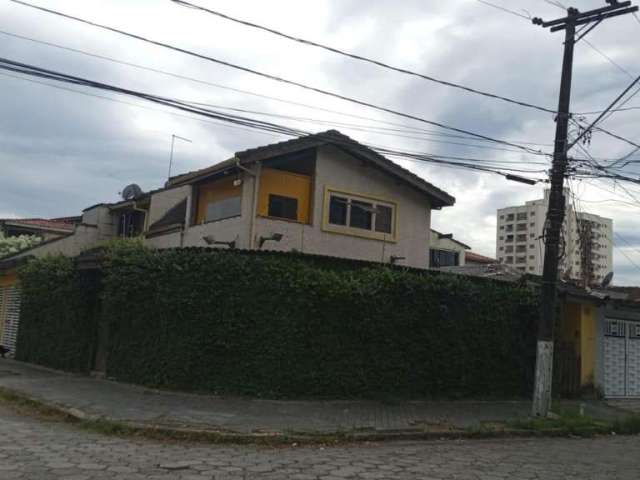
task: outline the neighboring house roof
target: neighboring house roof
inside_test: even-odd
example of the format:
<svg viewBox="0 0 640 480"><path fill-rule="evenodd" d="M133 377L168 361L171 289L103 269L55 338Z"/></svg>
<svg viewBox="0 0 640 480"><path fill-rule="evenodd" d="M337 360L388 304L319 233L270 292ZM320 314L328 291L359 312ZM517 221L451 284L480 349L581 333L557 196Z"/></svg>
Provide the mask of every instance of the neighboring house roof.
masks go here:
<svg viewBox="0 0 640 480"><path fill-rule="evenodd" d="M465 253L465 262L469 262L479 264L497 264L498 262L497 260L492 258L481 255L474 252L469 251Z"/></svg>
<svg viewBox="0 0 640 480"><path fill-rule="evenodd" d="M514 268L503 264L496 263L492 264L467 264L459 266L439 267L437 270L445 272L463 275L487 278L492 278L505 281L514 282L519 280L523 277L523 273Z"/></svg>
<svg viewBox="0 0 640 480"><path fill-rule="evenodd" d="M0 219L0 224L10 226L26 228L33 230L43 230L64 233L68 233L73 232L77 217L64 217L57 219L44 219L40 218L18 219Z"/></svg>
<svg viewBox="0 0 640 480"><path fill-rule="evenodd" d="M431 231L438 235L439 240L440 239L448 239L453 242L456 243L465 249L469 250L471 247L453 238L453 234L452 233L446 234L444 234L434 229L431 229ZM465 254L466 256L466 251Z"/></svg>
<svg viewBox="0 0 640 480"><path fill-rule="evenodd" d="M167 186L175 186L200 180L234 167L238 161L241 165L247 165L273 157L330 144L360 159L374 164L384 171L407 183L429 197L433 208L440 208L446 206L452 206L455 202L455 198L447 193L406 169L395 163L368 147L335 130L326 131L286 141L237 152L234 157L209 167L172 177L167 182Z"/></svg>

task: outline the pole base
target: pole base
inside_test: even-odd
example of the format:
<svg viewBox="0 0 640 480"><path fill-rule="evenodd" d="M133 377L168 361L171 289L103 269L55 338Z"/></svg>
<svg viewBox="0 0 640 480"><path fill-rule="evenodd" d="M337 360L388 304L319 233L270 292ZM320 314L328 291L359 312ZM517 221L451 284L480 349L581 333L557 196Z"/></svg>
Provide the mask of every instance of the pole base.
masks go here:
<svg viewBox="0 0 640 480"><path fill-rule="evenodd" d="M553 358L553 341L545 341L539 340L537 343L537 351L532 411L532 416L542 418L546 418L550 412L551 402L552 380Z"/></svg>

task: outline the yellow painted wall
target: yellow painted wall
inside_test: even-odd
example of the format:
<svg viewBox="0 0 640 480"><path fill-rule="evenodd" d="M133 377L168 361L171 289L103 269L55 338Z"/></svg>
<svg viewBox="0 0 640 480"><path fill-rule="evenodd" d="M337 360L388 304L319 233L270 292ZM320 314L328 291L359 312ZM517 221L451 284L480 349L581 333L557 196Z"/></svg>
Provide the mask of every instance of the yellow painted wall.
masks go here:
<svg viewBox="0 0 640 480"><path fill-rule="evenodd" d="M595 311L595 306L568 302L564 306L564 318L557 336L560 341L573 344L577 354L580 358L580 382L581 386L593 385L594 379L596 338Z"/></svg>
<svg viewBox="0 0 640 480"><path fill-rule="evenodd" d="M558 333L558 337L560 341L573 344L575 348L576 354L580 355L580 341L581 319L581 305L576 303L571 303L567 302L564 306L564 318L559 332Z"/></svg>
<svg viewBox="0 0 640 480"><path fill-rule="evenodd" d="M596 335L595 314L595 307L588 305L582 305L581 325L580 332L581 358L581 385L593 385L594 381L595 355L595 339Z"/></svg>
<svg viewBox="0 0 640 480"><path fill-rule="evenodd" d="M263 168L261 174L259 187L257 215L268 217L269 194L273 194L298 199L298 216L297 221L304 223L309 223L310 198L311 190L311 177L304 175L273 169Z"/></svg>
<svg viewBox="0 0 640 480"><path fill-rule="evenodd" d="M230 176L225 178L200 185L198 188L196 214L195 223L200 224L204 223L206 217L207 207L210 202L218 201L237 196L241 196L242 192L242 186L233 186L234 177Z"/></svg>

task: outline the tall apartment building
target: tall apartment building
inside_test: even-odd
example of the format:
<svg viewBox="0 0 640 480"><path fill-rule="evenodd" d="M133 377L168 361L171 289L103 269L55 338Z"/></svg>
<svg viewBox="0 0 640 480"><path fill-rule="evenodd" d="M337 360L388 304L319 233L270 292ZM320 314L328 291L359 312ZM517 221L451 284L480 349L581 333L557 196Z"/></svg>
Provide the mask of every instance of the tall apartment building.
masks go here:
<svg viewBox="0 0 640 480"><path fill-rule="evenodd" d="M561 249L563 253L560 263L560 273L563 278L569 278L590 285L600 284L613 267L613 223L611 219L584 212L576 212L571 204L569 192L566 192L566 213L562 231L562 242ZM521 271L537 275L542 275L545 246L543 239L546 214L550 190L546 189L543 199L528 201L523 205L504 208L497 210L496 257L501 263L510 265Z"/></svg>

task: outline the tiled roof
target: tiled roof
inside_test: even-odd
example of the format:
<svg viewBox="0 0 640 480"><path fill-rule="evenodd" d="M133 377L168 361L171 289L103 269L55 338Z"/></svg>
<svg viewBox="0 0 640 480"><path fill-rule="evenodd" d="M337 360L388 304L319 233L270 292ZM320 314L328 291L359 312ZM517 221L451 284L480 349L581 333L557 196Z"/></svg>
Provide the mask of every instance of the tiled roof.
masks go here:
<svg viewBox="0 0 640 480"><path fill-rule="evenodd" d="M55 230L59 231L72 232L74 228L75 221L68 221L67 218L76 218L74 217L66 217L62 219L44 219L40 218L20 219L1 219L0 223L7 224L14 226L20 226L28 228L48 230Z"/></svg>
<svg viewBox="0 0 640 480"><path fill-rule="evenodd" d="M465 253L465 262L472 262L482 264L495 264L499 262L495 259L488 257L469 251Z"/></svg>
<svg viewBox="0 0 640 480"><path fill-rule="evenodd" d="M236 161L245 165L277 156L323 145L331 144L347 152L356 157L373 163L380 168L402 180L429 196L434 208L454 205L455 198L408 170L395 163L368 147L335 130L327 131L277 143L237 152L234 157L209 167L173 177L169 180L168 185L176 185L188 183L221 172L234 166Z"/></svg>

